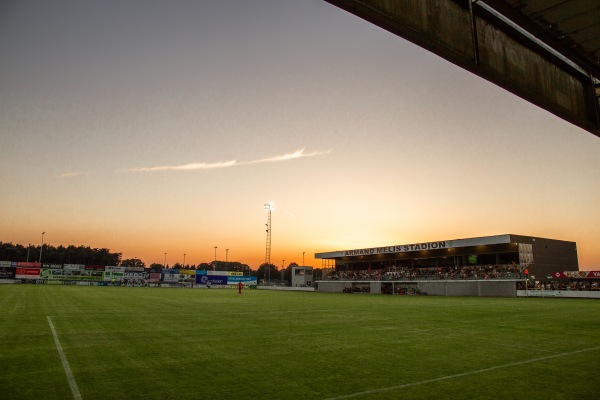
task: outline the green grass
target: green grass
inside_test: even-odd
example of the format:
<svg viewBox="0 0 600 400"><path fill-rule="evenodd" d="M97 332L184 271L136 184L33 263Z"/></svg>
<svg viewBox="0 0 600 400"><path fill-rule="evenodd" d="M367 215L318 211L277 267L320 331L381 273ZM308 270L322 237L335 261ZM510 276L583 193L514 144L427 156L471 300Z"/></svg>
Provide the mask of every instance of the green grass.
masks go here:
<svg viewBox="0 0 600 400"><path fill-rule="evenodd" d="M597 398L600 392L600 302L595 300L563 299L513 299L360 295L247 290L239 297L236 290L225 290L29 285L0 285L0 399L73 399L48 320L50 316L83 399L329 399L351 395L356 399L425 399L442 398L465 399L580 399Z"/></svg>

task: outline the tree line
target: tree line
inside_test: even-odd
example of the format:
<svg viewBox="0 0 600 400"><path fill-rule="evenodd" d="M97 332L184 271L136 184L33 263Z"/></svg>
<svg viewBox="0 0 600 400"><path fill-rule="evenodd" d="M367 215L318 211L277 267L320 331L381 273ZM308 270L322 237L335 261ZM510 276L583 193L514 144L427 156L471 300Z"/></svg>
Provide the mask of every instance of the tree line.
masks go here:
<svg viewBox="0 0 600 400"><path fill-rule="evenodd" d="M0 242L0 260L5 261L30 262L39 262L41 253L41 262L51 264L74 264L97 265L119 265L121 261L122 253L114 253L105 248L92 248L89 246L76 246L72 245L66 246L61 245L56 247L51 245L45 244L42 246L25 246L18 244Z"/></svg>

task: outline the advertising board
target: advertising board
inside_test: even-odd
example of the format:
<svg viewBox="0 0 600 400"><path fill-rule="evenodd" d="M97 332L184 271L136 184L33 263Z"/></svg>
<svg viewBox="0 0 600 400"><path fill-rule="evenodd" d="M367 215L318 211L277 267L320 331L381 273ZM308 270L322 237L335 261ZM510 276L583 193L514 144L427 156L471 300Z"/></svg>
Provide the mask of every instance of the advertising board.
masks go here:
<svg viewBox="0 0 600 400"><path fill-rule="evenodd" d="M20 267L16 268L15 275L16 279L39 279L40 277L40 268L18 268Z"/></svg>
<svg viewBox="0 0 600 400"><path fill-rule="evenodd" d="M227 283L227 276L208 275L196 275L196 283L199 284L204 285L210 282L211 285L226 285Z"/></svg>

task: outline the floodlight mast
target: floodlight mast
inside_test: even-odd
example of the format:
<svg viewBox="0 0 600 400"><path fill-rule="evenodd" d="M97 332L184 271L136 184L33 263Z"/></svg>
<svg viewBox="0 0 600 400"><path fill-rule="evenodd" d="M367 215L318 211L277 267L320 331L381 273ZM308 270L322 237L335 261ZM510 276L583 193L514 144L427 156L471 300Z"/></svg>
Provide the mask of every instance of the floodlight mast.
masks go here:
<svg viewBox="0 0 600 400"><path fill-rule="evenodd" d="M267 210L268 214L268 220L266 226L267 227L266 231L267 235L266 242L266 249L265 262L266 264L270 264L271 247L271 212L274 208L274 204L271 202L264 204L264 209Z"/></svg>

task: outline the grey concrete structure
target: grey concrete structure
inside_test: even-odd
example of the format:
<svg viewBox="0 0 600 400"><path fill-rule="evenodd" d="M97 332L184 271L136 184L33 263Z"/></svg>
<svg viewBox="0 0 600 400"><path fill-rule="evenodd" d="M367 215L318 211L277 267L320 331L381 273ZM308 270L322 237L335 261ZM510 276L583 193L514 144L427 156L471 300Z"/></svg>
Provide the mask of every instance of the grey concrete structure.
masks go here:
<svg viewBox="0 0 600 400"><path fill-rule="evenodd" d="M316 253L315 258L323 260L324 265L335 271L343 272L354 271L391 271L395 268L417 268L462 267L489 265L517 265L521 271L527 268L530 275L539 279L544 279L555 271L570 271L579 270L576 242L513 234L503 234L491 236L394 245L372 248L355 249Z"/></svg>
<svg viewBox="0 0 600 400"><path fill-rule="evenodd" d="M314 282L313 277L313 266L298 266L296 267L292 267L291 276L291 283L292 287L297 287L312 286L313 282Z"/></svg>
<svg viewBox="0 0 600 400"><path fill-rule="evenodd" d="M401 0L325 0L408 40L497 85L600 137L600 8L596 0Z"/></svg>
<svg viewBox="0 0 600 400"><path fill-rule="evenodd" d="M317 290L320 292L335 293L352 292L354 294L371 294L396 293L397 288L417 289L419 293L424 295L445 296L495 297L517 297L517 280L472 280L468 281L452 280L447 281L412 281L408 282L398 281L389 282L375 281L368 282L360 281L317 281ZM392 290L386 292L381 289L387 286ZM371 290L365 291L360 289L367 287Z"/></svg>

